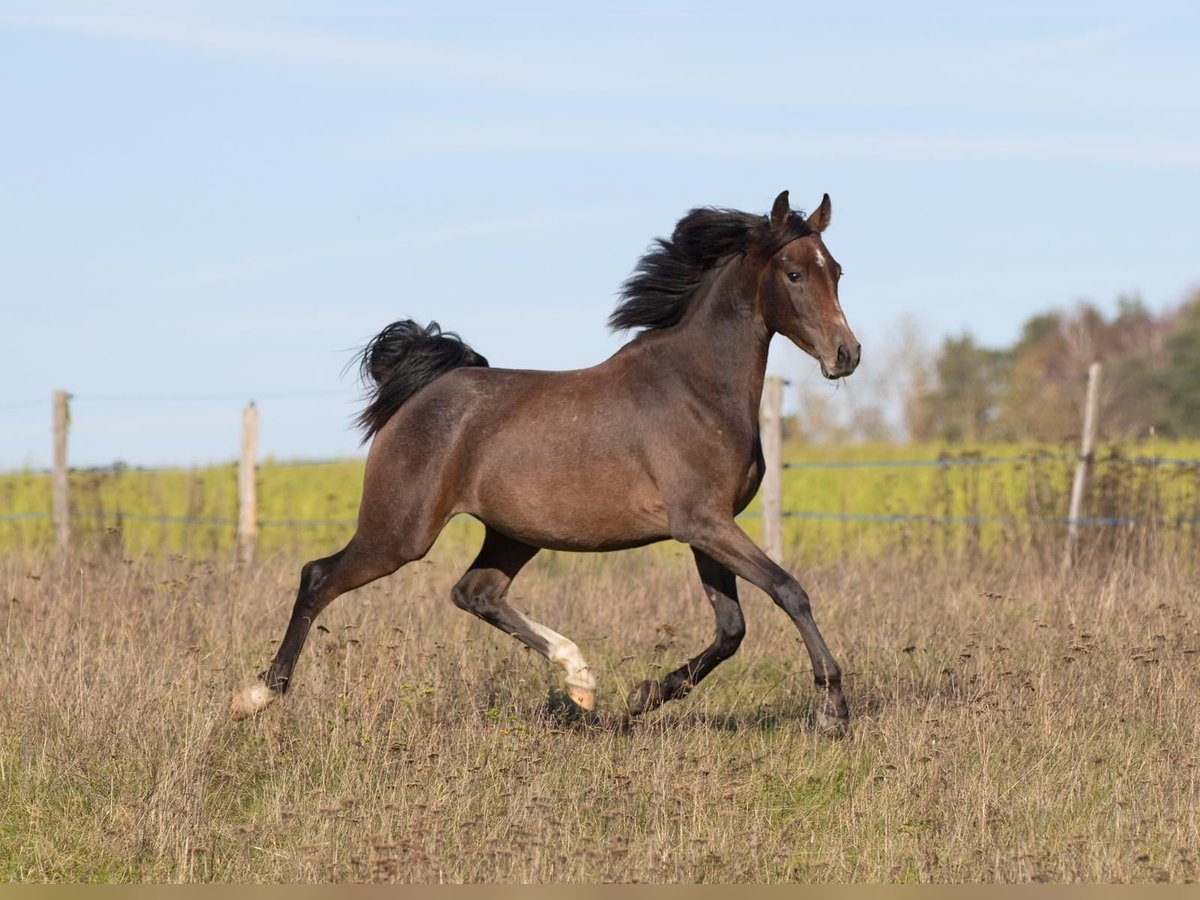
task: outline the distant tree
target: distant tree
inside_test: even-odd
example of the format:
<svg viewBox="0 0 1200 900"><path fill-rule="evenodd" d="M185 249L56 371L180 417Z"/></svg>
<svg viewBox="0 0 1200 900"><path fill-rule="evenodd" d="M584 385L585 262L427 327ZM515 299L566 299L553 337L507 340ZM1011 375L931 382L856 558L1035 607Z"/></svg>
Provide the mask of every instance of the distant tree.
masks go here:
<svg viewBox="0 0 1200 900"><path fill-rule="evenodd" d="M1154 428L1160 430L1166 425L1165 398L1161 375L1164 365L1163 345L1171 326L1172 316L1155 317L1146 307L1141 298L1135 295L1118 297L1118 313L1111 326L1104 394L1103 419L1107 432L1113 436L1139 436Z"/></svg>
<svg viewBox="0 0 1200 900"><path fill-rule="evenodd" d="M956 338L948 337L944 340L934 367L935 385L913 404L914 416L909 428L915 437L953 442L966 441L975 442L1004 437L999 421L1000 404L1007 385L1010 357L1007 351L990 349L979 346L971 335L965 333Z"/></svg>
<svg viewBox="0 0 1200 900"><path fill-rule="evenodd" d="M1004 390L999 416L1003 431L1017 439L1055 440L1078 431L1073 415L1067 414L1075 405L1073 381L1079 377L1079 364L1065 333L1063 315L1057 311L1038 315L1027 321L1011 353L1012 360L1008 382Z"/></svg>
<svg viewBox="0 0 1200 900"><path fill-rule="evenodd" d="M1044 342L1059 339L1063 316L1060 311L1052 311L1036 315L1027 320L1022 327L1021 335L1011 351L1014 358L1018 358L1036 348Z"/></svg>
<svg viewBox="0 0 1200 900"><path fill-rule="evenodd" d="M1200 436L1200 290L1175 311L1156 316L1136 294L1118 298L1115 316L1109 318L1092 303L1081 302L1068 311L1048 311L1029 318L1011 348L992 349L980 346L969 333L945 339L935 354L925 349L921 330L910 322L892 331L890 343L871 354L868 346L862 370L847 382L847 395L825 393L801 404L800 433L836 441L886 438L890 435L947 442L1016 439L1059 441L1076 439L1081 425L1088 367L1096 360L1104 365L1101 394L1101 435L1110 438L1143 436L1151 428L1179 436Z"/></svg>
<svg viewBox="0 0 1200 900"><path fill-rule="evenodd" d="M1011 352L1013 359L1009 383L1002 404L1001 419L1004 429L1017 438L1057 441L1077 436L1086 392L1086 374L1092 361L1104 364L1101 398L1102 431L1109 435L1136 435L1159 423L1162 417L1161 391L1157 385L1155 371L1161 367L1160 350L1165 324L1153 316L1138 297L1121 297L1116 317L1109 321L1093 304L1080 303L1068 314L1056 312L1034 316L1026 324Z"/></svg>
<svg viewBox="0 0 1200 900"><path fill-rule="evenodd" d="M1200 291L1182 306L1174 318L1171 329L1163 341L1163 367L1156 379L1162 393L1165 424L1171 433L1181 436L1200 436Z"/></svg>

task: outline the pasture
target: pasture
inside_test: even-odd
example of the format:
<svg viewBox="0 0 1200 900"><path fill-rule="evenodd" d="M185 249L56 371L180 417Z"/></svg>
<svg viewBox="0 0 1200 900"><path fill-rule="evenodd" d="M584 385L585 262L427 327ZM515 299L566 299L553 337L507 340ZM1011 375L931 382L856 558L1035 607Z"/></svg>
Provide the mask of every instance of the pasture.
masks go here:
<svg viewBox="0 0 1200 900"><path fill-rule="evenodd" d="M804 465L880 461L894 466L844 469L808 468L784 473L784 510L832 515L832 519L796 517L784 522L788 557L801 566L908 553L914 549L955 561L978 550L1006 555L1016 544L1053 562L1061 556L1062 524L1074 462L1074 447L1036 444L961 445L950 451L938 444L826 446L794 444L785 447L785 459ZM179 553L195 559L231 553L237 517L237 466L220 465L194 469L129 469L75 470L70 473L72 532L84 550L135 558ZM344 545L352 533L362 489L364 463L361 459L299 464L267 459L258 468L260 558L283 555L303 561ZM1192 548L1196 520L1200 520L1200 466L1148 466L1131 461L1139 457L1200 460L1200 443L1158 441L1102 447L1084 508L1091 516L1123 516L1193 523L1173 537L1170 529L1157 530L1153 539ZM50 475L44 471L0 473L0 552L40 552L53 546ZM458 519L446 529L438 544L475 551L483 531L472 520ZM909 466L940 459L959 462L1005 458L1014 462L941 468ZM741 523L752 536L760 536L756 498ZM986 519L986 526L939 525L937 517ZM932 521L901 524L885 521L889 515L927 515ZM1098 536L1108 543L1143 539L1109 530Z"/></svg>
<svg viewBox="0 0 1200 900"><path fill-rule="evenodd" d="M691 655L712 638L712 618L685 548L670 545L602 557L541 554L513 585L513 603L576 640L599 676L598 714L582 719L565 699L556 669L448 602L448 591L469 560L468 542L450 535L426 560L335 602L311 636L290 695L255 719L234 724L228 716L229 694L268 663L291 608L301 557L282 549L243 571L212 555L91 553L60 565L35 552L11 550L1 559L0 879L27 881L1006 881L1184 881L1196 878L1200 845L1200 623L1193 559L1150 546L1135 559L1097 548L1069 578L1020 545L1007 552L944 554L918 544L857 558L844 547L797 572L814 599L815 615L844 669L854 722L847 739L824 739L813 730L811 668L796 631L764 594L741 586L749 633L741 649L687 698L629 723L623 699L636 682Z"/></svg>

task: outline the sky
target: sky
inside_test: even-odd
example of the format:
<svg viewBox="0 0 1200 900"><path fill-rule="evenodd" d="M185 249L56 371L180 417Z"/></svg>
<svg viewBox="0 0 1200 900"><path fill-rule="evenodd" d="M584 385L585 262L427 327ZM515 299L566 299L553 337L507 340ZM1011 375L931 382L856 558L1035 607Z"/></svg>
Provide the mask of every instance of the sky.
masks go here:
<svg viewBox="0 0 1200 900"><path fill-rule="evenodd" d="M1154 311L1179 305L1200 279L1200 7L1182 3L1009 3L965 3L607 4L605 16L561 15L562 4L440 5L456 15L427 15L399 3L285 4L280 3L0 3L0 469L43 468L51 461L51 392L71 392L71 464L191 465L235 459L243 405L260 407L262 457L322 459L363 454L351 422L363 392L348 364L357 348L394 319L438 320L501 367L572 369L599 363L629 338L605 327L620 286L647 247L692 207L714 205L765 213L781 189L805 210L830 193L834 217L825 242L844 267L841 302L863 346L864 385L905 322L918 325L913 352L932 353L944 337L968 332L988 346L1011 344L1030 315L1088 300L1111 312L1119 296L1137 294ZM810 358L777 337L768 370L835 396Z"/></svg>

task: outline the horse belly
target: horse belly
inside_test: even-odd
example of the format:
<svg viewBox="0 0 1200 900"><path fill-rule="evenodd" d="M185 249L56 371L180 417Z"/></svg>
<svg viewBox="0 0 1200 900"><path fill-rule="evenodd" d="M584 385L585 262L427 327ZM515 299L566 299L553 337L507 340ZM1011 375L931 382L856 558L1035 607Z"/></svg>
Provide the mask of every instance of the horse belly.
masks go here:
<svg viewBox="0 0 1200 900"><path fill-rule="evenodd" d="M466 510L489 525L518 540L543 548L576 551L605 551L640 546L669 537L666 511L654 484L618 461L591 461L585 466L564 465L564 460L544 460L542 465L519 465L480 481L474 509Z"/></svg>

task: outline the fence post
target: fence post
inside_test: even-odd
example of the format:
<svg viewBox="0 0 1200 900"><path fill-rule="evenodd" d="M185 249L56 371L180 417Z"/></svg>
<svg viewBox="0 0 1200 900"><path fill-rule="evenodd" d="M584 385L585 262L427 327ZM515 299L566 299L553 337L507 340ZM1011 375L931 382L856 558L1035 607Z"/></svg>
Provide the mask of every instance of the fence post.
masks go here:
<svg viewBox="0 0 1200 900"><path fill-rule="evenodd" d="M763 549L772 560L781 564L783 555L782 507L782 401L784 380L776 375L765 378L760 417L760 436L765 465L762 490Z"/></svg>
<svg viewBox="0 0 1200 900"><path fill-rule="evenodd" d="M1070 499L1068 517L1067 540L1063 563L1064 570L1070 569L1073 564L1078 537L1078 522L1081 512L1083 494L1093 458L1096 433L1098 424L1099 386L1101 375L1101 363L1093 362L1089 367L1083 429L1080 454L1074 477Z"/></svg>
<svg viewBox="0 0 1200 900"><path fill-rule="evenodd" d="M66 555L69 549L70 533L68 459L69 395L66 391L58 390L53 393L53 461L52 484L52 517L54 526L56 551L60 556Z"/></svg>
<svg viewBox="0 0 1200 900"><path fill-rule="evenodd" d="M256 547L258 525L256 471L258 428L258 409L252 401L243 411L241 453L238 474L238 507L237 558L240 564L248 564L253 561Z"/></svg>

